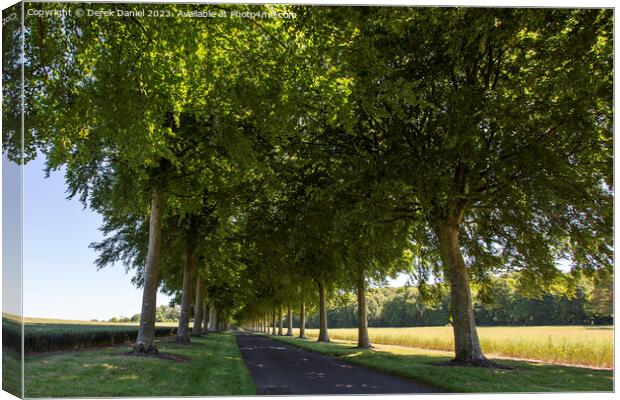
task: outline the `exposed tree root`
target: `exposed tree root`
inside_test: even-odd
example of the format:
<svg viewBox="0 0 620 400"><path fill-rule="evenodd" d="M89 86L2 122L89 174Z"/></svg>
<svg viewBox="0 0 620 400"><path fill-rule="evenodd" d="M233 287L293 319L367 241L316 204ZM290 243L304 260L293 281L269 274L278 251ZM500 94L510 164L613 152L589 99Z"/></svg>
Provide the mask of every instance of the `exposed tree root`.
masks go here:
<svg viewBox="0 0 620 400"><path fill-rule="evenodd" d="M156 358L160 359L178 362L186 362L190 359L188 357L174 354L166 353L159 352L153 345L149 346L145 346L144 344L136 344L132 350L123 354L127 356Z"/></svg>
<svg viewBox="0 0 620 400"><path fill-rule="evenodd" d="M176 339L176 343L182 345L186 345L190 344L190 340L189 336L177 336Z"/></svg>
<svg viewBox="0 0 620 400"><path fill-rule="evenodd" d="M143 343L139 343L134 346L132 350L126 353L125 354L125 355L136 356L151 357L155 357L159 355L159 353L157 349L152 345L147 346Z"/></svg>

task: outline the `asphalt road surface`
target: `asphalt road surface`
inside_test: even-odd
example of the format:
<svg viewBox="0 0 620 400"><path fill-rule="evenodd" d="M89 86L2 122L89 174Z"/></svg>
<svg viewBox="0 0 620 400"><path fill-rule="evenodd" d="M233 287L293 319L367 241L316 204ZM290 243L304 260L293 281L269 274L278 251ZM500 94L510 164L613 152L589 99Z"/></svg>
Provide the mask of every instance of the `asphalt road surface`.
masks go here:
<svg viewBox="0 0 620 400"><path fill-rule="evenodd" d="M254 380L258 395L291 395L314 394L387 394L428 393L439 392L436 389L345 362L333 357L305 350L257 335L235 332L236 340L246 364Z"/></svg>

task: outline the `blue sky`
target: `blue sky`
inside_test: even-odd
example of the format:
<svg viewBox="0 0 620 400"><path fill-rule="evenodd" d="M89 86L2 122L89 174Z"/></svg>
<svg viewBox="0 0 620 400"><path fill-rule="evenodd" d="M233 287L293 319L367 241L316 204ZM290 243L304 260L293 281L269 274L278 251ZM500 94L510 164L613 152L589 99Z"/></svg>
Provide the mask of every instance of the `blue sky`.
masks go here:
<svg viewBox="0 0 620 400"><path fill-rule="evenodd" d="M24 316L75 319L108 319L114 316L129 316L140 312L142 291L131 284L132 271L127 274L122 264L110 266L98 271L93 263L98 254L88 247L90 243L99 241L104 237L98 229L101 224L101 217L87 209L85 210L77 199L67 200L64 173L60 171L52 172L49 178L44 177L44 160L41 156L24 167ZM169 298L159 292L157 305L168 304Z"/></svg>

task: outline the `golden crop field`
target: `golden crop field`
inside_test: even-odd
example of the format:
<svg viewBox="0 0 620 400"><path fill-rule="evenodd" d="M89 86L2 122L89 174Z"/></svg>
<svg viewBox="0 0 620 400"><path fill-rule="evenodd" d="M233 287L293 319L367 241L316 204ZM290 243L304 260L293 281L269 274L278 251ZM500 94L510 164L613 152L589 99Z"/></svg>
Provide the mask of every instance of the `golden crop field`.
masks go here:
<svg viewBox="0 0 620 400"><path fill-rule="evenodd" d="M478 327L482 350L489 356L535 360L552 363L579 365L602 368L613 368L613 327L605 326L538 326L534 327ZM454 351L452 327L381 328L369 328L371 341L378 344L394 345L446 351ZM329 329L330 339L352 341L357 341L357 329ZM307 329L307 337L318 337L318 329Z"/></svg>

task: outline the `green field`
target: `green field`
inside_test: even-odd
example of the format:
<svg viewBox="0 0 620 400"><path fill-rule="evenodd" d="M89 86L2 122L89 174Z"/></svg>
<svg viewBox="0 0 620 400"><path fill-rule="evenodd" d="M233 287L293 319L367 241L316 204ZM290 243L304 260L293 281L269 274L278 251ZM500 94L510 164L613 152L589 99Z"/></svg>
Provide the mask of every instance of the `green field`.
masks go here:
<svg viewBox="0 0 620 400"><path fill-rule="evenodd" d="M26 354L54 351L73 350L95 347L102 347L131 342L135 339L139 328L138 324L116 323L102 323L82 321L52 319L26 318L24 326L24 348ZM16 319L3 315L2 324L4 336L3 345L19 352L21 348L21 336L22 332L21 325ZM155 330L156 336L160 337L169 336L176 333L176 323L157 323Z"/></svg>
<svg viewBox="0 0 620 400"><path fill-rule="evenodd" d="M535 327L478 327L482 350L489 356L533 360L538 360L543 362L576 365L600 368L613 368L613 327L567 326L539 326ZM370 338L373 343L449 351L454 350L452 327L380 328L369 328ZM357 329L329 329L330 339L352 341L357 340ZM313 338L318 337L318 330L306 329L306 336Z"/></svg>
<svg viewBox="0 0 620 400"><path fill-rule="evenodd" d="M431 385L449 392L555 392L578 391L613 391L613 371L561 366L510 360L500 360L501 365L512 369L497 369L436 365L448 361L453 357L453 353L399 346L378 345L372 350L362 350L354 348L354 343L319 343L313 340L273 336L274 339L304 348L342 358L350 362Z"/></svg>
<svg viewBox="0 0 620 400"><path fill-rule="evenodd" d="M36 355L26 357L25 370L25 393L27 397L69 397L200 396L249 395L254 394L254 386L231 333L225 334L212 334L205 338L193 338L190 345L183 346L167 341L159 341L157 345L160 351L185 358L185 361L175 361L152 358L125 356L126 347L115 347L106 349Z"/></svg>

